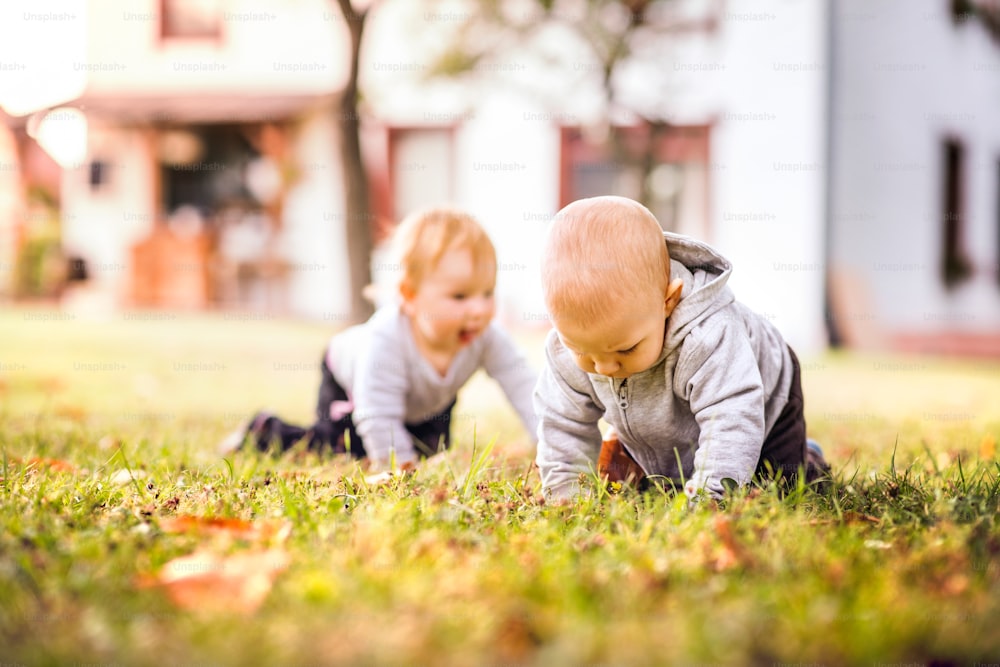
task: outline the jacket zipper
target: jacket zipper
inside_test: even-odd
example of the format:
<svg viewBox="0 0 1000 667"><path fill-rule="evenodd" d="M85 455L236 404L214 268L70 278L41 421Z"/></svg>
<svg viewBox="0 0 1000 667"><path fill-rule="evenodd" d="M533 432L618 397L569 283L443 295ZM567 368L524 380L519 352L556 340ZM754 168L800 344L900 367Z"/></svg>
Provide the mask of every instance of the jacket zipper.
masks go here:
<svg viewBox="0 0 1000 667"><path fill-rule="evenodd" d="M621 410L622 418L622 424L621 435L625 436L622 440L630 442L635 442L635 437L632 433L632 425L628 423L628 413L624 412L628 409L628 378L625 378L619 386L616 392L618 399L618 409ZM611 382L611 388L614 389L614 379ZM629 450L629 456L636 457ZM623 441L621 446L628 448Z"/></svg>
<svg viewBox="0 0 1000 667"><path fill-rule="evenodd" d="M624 436L621 443L624 448L628 451L630 456L635 459L633 451L634 444L637 440L636 436L631 432L631 428L626 411L630 405L629 400L629 395L628 378L625 378L615 390L613 378L611 381L612 390L616 393L618 405L621 412L622 426L619 433ZM633 443L631 447L624 442Z"/></svg>
<svg viewBox="0 0 1000 667"><path fill-rule="evenodd" d="M614 379L611 380L612 388L616 392L618 406L620 410L622 421L622 425L627 439L631 440L632 436L627 414L626 411L629 405L627 378L622 380L621 384L615 390L614 383Z"/></svg>
<svg viewBox="0 0 1000 667"><path fill-rule="evenodd" d="M618 401L620 409L623 411L627 409L629 405L628 399L627 378L622 380L622 382L619 386L618 391Z"/></svg>

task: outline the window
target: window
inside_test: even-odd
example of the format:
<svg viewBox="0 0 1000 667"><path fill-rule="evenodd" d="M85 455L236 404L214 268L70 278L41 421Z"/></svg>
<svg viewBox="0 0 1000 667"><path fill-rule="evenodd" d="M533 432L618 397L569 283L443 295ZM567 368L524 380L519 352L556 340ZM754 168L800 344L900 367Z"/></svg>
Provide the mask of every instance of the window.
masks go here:
<svg viewBox="0 0 1000 667"><path fill-rule="evenodd" d="M963 24L967 21L978 20L986 29L995 41L1000 41L1000 3L995 0L950 0L950 11L952 23L957 26Z"/></svg>
<svg viewBox="0 0 1000 667"><path fill-rule="evenodd" d="M943 147L943 209L942 213L943 237L941 265L942 279L946 287L950 289L956 287L971 276L971 264L964 248L965 213L964 206L964 146L956 139L947 139Z"/></svg>
<svg viewBox="0 0 1000 667"><path fill-rule="evenodd" d="M703 238L710 237L707 227L709 186L707 165L709 128L705 126L667 126L654 129L641 126L616 128L625 157L621 160L614 159L614 152L610 144L590 143L579 129L562 128L562 171L560 191L560 206L585 197L612 194L624 196L644 202L666 230ZM649 163L645 177L642 166L648 159ZM649 145L653 147L650 155L643 155Z"/></svg>
<svg viewBox="0 0 1000 667"><path fill-rule="evenodd" d="M95 159L89 165L88 181L91 191L99 191L108 181L108 165L104 161Z"/></svg>
<svg viewBox="0 0 1000 667"><path fill-rule="evenodd" d="M161 0L161 34L163 38L191 38L198 39L219 37L221 33L221 0Z"/></svg>
<svg viewBox="0 0 1000 667"><path fill-rule="evenodd" d="M974 6L970 0L951 0L950 5L950 10L952 21L956 26L962 23L973 15Z"/></svg>
<svg viewBox="0 0 1000 667"><path fill-rule="evenodd" d="M454 166L454 131L450 128L394 128L390 130L389 149L391 192L391 203L394 219L398 220L416 209L448 202L453 198Z"/></svg>
<svg viewBox="0 0 1000 667"><path fill-rule="evenodd" d="M261 156L246 136L247 126L235 125L188 125L186 129L161 133L160 152L161 213L170 216L183 207L193 207L208 219L231 206L248 206L256 210L261 206L245 182L248 164ZM180 137L191 144L182 148Z"/></svg>

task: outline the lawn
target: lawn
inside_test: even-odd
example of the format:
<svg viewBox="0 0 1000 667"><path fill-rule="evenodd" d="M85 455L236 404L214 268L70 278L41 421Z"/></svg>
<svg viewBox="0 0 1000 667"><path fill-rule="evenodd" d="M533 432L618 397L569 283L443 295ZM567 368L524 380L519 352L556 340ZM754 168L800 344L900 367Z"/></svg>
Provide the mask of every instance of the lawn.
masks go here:
<svg viewBox="0 0 1000 667"><path fill-rule="evenodd" d="M349 461L296 453L280 458L244 453L224 459L215 453L217 440L261 406L306 422L311 412L327 325L266 318L140 313L97 320L40 310L4 309L0 325L0 665L315 665L319 664L438 665L860 664L1000 662L1000 473L995 444L1000 432L1000 364L832 354L802 358L809 432L823 443L837 473L832 491L824 496L800 488L781 498L771 489L735 494L716 507L688 508L682 497L624 490L557 507L541 501L529 440L492 382L477 376L456 406L455 448L407 476L378 483ZM536 365L540 332L518 335Z"/></svg>

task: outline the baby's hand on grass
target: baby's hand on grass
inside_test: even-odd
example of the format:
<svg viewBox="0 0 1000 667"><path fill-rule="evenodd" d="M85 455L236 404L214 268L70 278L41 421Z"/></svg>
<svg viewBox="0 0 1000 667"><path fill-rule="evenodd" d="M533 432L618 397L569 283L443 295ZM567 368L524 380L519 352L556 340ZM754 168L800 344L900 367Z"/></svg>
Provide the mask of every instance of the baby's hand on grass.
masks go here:
<svg viewBox="0 0 1000 667"><path fill-rule="evenodd" d="M395 477L411 475L416 472L416 463L413 461L407 461L400 464L392 470L390 461L378 461L370 460L367 468L367 472L372 473L365 477L366 483L370 485L377 485L387 483Z"/></svg>

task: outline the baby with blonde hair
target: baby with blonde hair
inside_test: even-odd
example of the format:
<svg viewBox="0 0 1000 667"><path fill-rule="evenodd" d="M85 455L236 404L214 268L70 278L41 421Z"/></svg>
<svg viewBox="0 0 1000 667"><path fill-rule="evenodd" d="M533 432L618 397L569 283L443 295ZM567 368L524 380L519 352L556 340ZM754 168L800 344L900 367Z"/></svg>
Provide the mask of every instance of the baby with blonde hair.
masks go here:
<svg viewBox="0 0 1000 667"><path fill-rule="evenodd" d="M542 289L554 327L546 342L546 361L533 396L539 423L537 460L546 492L561 499L579 493L581 475L592 472L598 460L619 462L617 469L603 470L611 479L622 479L633 469L640 476L656 477L682 488L691 499L722 496L728 483L747 486L757 474L789 478L804 470L808 481L821 479L829 471L818 445L806 438L799 364L793 351L770 322L736 301L727 283L733 266L706 243L663 231L653 214L640 203L621 197L603 196L573 202L555 216L543 252ZM619 452L603 452L598 421L605 418L617 435L605 447L621 447Z"/></svg>
<svg viewBox="0 0 1000 667"><path fill-rule="evenodd" d="M315 451L329 447L335 452L348 452L357 458L366 457L379 468L394 461L403 467L450 447L452 412L459 390L480 367L497 380L529 433L534 435L536 426L530 395L537 377L509 337L494 321L497 265L494 245L478 222L466 212L448 208L435 208L414 213L402 221L394 233L393 243L399 275L397 303L381 308L367 322L334 335L324 352L316 422L310 429L286 423L270 413L260 412L221 446L227 452L249 443L262 450L274 446L284 450L303 440Z"/></svg>

